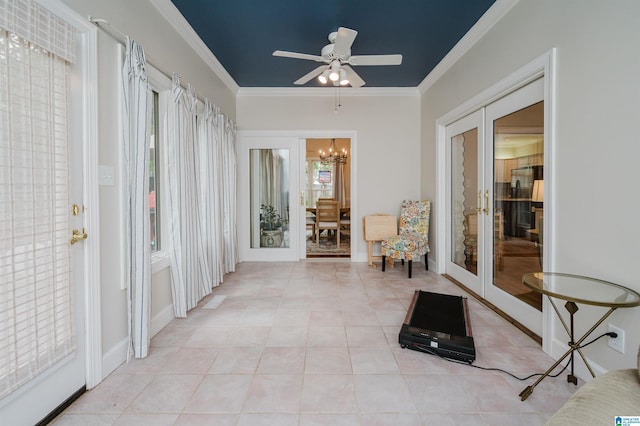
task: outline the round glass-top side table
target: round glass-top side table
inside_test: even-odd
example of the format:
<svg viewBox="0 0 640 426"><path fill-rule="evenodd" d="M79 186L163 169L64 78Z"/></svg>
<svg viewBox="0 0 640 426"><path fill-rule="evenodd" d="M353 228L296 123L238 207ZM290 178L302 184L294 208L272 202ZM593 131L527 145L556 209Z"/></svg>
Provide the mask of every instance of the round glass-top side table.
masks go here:
<svg viewBox="0 0 640 426"><path fill-rule="evenodd" d="M536 292L546 295L570 338L568 351L554 363L534 384L524 389L520 394L521 400L525 400L533 391L536 385L551 373L566 357L570 356L571 371L567 378L568 382L577 384L577 378L574 374L574 352L578 352L592 376L596 376L581 350L581 343L612 313L617 309L640 306L640 294L634 290L628 288L621 285L593 278L570 274L549 272L537 272L524 275L522 281L525 286ZM609 308L607 312L581 337L576 341L574 337L574 315L579 309L576 303L605 307ZM570 315L570 326L566 323L553 299L566 300L565 307Z"/></svg>

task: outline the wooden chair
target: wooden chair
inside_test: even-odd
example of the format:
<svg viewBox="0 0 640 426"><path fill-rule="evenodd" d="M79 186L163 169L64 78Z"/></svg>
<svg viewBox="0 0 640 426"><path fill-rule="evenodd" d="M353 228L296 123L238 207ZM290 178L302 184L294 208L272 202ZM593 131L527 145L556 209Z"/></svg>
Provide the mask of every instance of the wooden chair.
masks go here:
<svg viewBox="0 0 640 426"><path fill-rule="evenodd" d="M350 216L350 212L344 212L341 208L340 214L340 218L341 234L345 235L350 238L350 227L351 223Z"/></svg>
<svg viewBox="0 0 640 426"><path fill-rule="evenodd" d="M308 229L312 231L311 238L312 241L315 241L316 231L316 221L315 217L311 216L307 216L306 219L306 229Z"/></svg>
<svg viewBox="0 0 640 426"><path fill-rule="evenodd" d="M336 231L337 248L340 248L340 211L337 200L323 200L319 199L316 204L316 243L320 244L320 234L324 229Z"/></svg>
<svg viewBox="0 0 640 426"><path fill-rule="evenodd" d="M373 244L391 236L397 235L397 217L395 216L384 214L376 214L363 217L363 235L368 244L368 265L375 268L374 260L381 260L381 256L373 256Z"/></svg>

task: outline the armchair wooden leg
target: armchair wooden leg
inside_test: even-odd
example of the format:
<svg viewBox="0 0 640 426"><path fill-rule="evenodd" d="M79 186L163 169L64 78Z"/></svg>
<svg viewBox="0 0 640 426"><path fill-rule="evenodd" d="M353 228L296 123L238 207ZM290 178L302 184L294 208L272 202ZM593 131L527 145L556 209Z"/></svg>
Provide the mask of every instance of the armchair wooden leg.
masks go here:
<svg viewBox="0 0 640 426"><path fill-rule="evenodd" d="M384 255L380 256L382 257L382 272L385 272L386 258L386 256Z"/></svg>
<svg viewBox="0 0 640 426"><path fill-rule="evenodd" d="M412 260L409 260L408 263L408 278L411 278L412 276Z"/></svg>
<svg viewBox="0 0 640 426"><path fill-rule="evenodd" d="M428 261L427 254L425 254L425 270L429 271L428 270Z"/></svg>

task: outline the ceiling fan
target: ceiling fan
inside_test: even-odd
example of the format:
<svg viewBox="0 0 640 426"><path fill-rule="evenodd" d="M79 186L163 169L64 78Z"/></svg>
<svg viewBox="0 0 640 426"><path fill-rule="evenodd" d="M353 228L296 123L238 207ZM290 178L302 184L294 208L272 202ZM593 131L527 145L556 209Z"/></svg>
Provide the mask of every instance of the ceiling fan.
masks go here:
<svg viewBox="0 0 640 426"><path fill-rule="evenodd" d="M328 39L330 43L322 48L320 56L315 55L277 50L273 52L273 56L309 60L325 63L294 82L297 85L303 85L317 76L322 85L332 81L334 86L344 86L349 85L355 88L363 86L366 82L353 70L352 66L400 65L402 61L402 55L398 54L380 55L367 55L351 56L351 47L358 32L349 28L339 27L338 31L329 34Z"/></svg>

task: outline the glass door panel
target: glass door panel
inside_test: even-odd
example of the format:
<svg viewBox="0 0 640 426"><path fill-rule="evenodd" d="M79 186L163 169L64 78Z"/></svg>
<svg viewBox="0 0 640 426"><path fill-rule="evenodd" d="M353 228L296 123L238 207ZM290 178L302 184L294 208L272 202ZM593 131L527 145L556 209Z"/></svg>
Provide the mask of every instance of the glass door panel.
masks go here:
<svg viewBox="0 0 640 426"><path fill-rule="evenodd" d="M477 174L477 156L478 128L456 135L451 139L452 161L452 226L452 239L454 243L450 254L452 262L477 276L477 239L478 235L477 216L477 200L475 195L479 193Z"/></svg>
<svg viewBox="0 0 640 426"><path fill-rule="evenodd" d="M529 272L537 272L542 270L542 246L539 236L542 223L543 201L544 141L544 106L542 101L502 117L494 121L494 162L495 166L494 215L495 224L493 237L494 247L494 265L493 285L494 285L538 310L542 311L542 295L528 290L521 281L522 275Z"/></svg>
<svg viewBox="0 0 640 426"><path fill-rule="evenodd" d="M542 246L537 236L540 232L537 223L541 213L533 210L542 209L541 201L533 202L534 184L537 188L543 187L544 145L544 80L541 78L509 94L486 107L485 156L488 160L485 166L485 180L492 183L485 189L491 194L488 214L484 216L486 235L483 251L489 255L483 278L485 297L489 302L538 335L542 336L542 296L529 290L521 283L523 274L542 270Z"/></svg>
<svg viewBox="0 0 640 426"><path fill-rule="evenodd" d="M262 248L277 249L290 247L289 234L289 149L250 149L250 163L251 177L250 181L251 243L251 248Z"/></svg>
<svg viewBox="0 0 640 426"><path fill-rule="evenodd" d="M241 261L294 261L299 259L300 220L299 214L304 202L300 199L300 171L302 167L299 163L300 139L292 137L270 137L251 132L238 132L238 215L239 219L238 236Z"/></svg>
<svg viewBox="0 0 640 426"><path fill-rule="evenodd" d="M482 122L482 114L478 112L464 118L448 126L446 130L449 178L447 183L449 187L447 207L448 229L447 250L448 254L447 265L447 273L478 294L483 294L479 278L479 271L483 271L482 262L484 254L479 248L479 244L483 239L482 223L478 223L478 214L482 209L481 189L483 185L482 180L481 148Z"/></svg>

